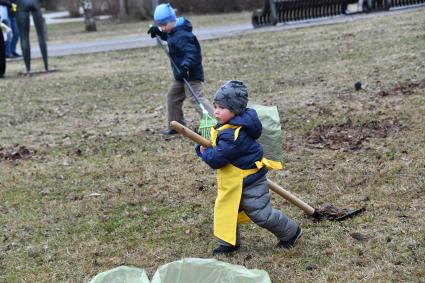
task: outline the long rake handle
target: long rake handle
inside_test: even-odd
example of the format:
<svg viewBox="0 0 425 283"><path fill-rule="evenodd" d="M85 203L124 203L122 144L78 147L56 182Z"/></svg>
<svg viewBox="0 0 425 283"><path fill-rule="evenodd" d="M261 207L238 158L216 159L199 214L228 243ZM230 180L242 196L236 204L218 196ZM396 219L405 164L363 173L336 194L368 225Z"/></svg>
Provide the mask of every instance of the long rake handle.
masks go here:
<svg viewBox="0 0 425 283"><path fill-rule="evenodd" d="M310 215L314 215L315 209L283 188L277 184L267 179L270 190L276 193L291 203L303 210L306 214ZM173 129L178 132L184 136L205 147L211 147L212 143L208 140L199 135L176 121L172 121L170 124Z"/></svg>
<svg viewBox="0 0 425 283"><path fill-rule="evenodd" d="M303 210L306 214L310 216L314 214L315 213L315 209L297 197L292 194L288 191L284 189L276 183L272 181L269 179L267 179L270 190L271 190L279 195L291 203Z"/></svg>

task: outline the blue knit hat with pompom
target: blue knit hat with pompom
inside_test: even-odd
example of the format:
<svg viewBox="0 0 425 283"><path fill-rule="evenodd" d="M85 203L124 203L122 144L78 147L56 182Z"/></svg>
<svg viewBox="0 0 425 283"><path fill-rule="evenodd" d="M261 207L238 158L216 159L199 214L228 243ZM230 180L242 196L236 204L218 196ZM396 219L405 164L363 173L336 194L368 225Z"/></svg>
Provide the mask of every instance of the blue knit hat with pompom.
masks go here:
<svg viewBox="0 0 425 283"><path fill-rule="evenodd" d="M157 25L166 24L173 21L176 21L176 15L174 10L172 6L168 3L166 4L161 4L157 6L154 12L154 20Z"/></svg>

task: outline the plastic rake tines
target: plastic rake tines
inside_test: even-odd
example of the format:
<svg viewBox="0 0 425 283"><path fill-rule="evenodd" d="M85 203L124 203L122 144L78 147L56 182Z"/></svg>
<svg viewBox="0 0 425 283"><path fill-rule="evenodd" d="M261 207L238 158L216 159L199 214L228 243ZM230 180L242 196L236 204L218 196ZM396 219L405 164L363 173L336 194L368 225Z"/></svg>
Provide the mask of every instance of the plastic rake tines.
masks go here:
<svg viewBox="0 0 425 283"><path fill-rule="evenodd" d="M201 107L203 111L203 116L200 122L200 125L198 129L198 133L203 137L208 140L210 140L211 136L211 127L213 127L217 122L217 120L209 114L207 110L203 107Z"/></svg>

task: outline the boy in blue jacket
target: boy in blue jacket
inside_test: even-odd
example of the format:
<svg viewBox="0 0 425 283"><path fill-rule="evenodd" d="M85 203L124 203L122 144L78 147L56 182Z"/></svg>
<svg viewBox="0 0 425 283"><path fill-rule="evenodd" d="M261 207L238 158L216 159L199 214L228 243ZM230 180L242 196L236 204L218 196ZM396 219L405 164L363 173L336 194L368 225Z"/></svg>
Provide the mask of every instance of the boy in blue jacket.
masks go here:
<svg viewBox="0 0 425 283"><path fill-rule="evenodd" d="M219 240L219 246L213 250L213 255L224 253L230 253L239 249L240 245L240 237L237 224L251 220L258 225L268 230L276 236L279 241L278 246L287 249L293 248L302 234L302 230L296 223L281 212L272 208L266 176L269 169L276 168L268 160L263 157L263 150L261 146L256 140L261 136L262 126L255 110L247 108L248 96L248 90L244 83L239 81L229 81L219 88L214 97L214 114L218 122L211 132L211 139L213 146L207 148L197 145L196 152L210 167L217 170L218 192L214 209L214 234Z"/></svg>
<svg viewBox="0 0 425 283"><path fill-rule="evenodd" d="M202 84L204 80L204 73L202 63L201 47L196 37L192 32L192 25L188 20L183 17L176 18L174 10L170 4L161 4L156 7L154 14L154 19L157 26L152 26L148 31L152 38L159 36L162 40L167 41L169 54L176 66L171 62L174 79L175 79L171 85L167 95L167 122L168 128L162 133L168 135L177 134L177 132L169 128L170 122L175 121L184 124L184 116L182 108L186 96L190 96L190 101L195 105L198 115L202 118L202 110L196 103L189 90L183 83L183 79L186 79L197 94L200 101L210 113L214 112L211 104L202 94Z"/></svg>

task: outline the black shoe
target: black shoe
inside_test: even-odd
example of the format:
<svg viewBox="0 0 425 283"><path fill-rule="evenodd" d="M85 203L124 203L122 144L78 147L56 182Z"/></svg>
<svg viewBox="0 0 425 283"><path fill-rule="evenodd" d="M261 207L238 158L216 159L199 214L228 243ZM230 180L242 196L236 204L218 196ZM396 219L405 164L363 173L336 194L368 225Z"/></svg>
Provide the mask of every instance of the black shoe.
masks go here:
<svg viewBox="0 0 425 283"><path fill-rule="evenodd" d="M172 129L169 129L162 131L162 134L167 135L171 135L178 134L178 132Z"/></svg>
<svg viewBox="0 0 425 283"><path fill-rule="evenodd" d="M12 56L14 56L14 58L22 57L23 56L15 52L12 52Z"/></svg>
<svg viewBox="0 0 425 283"><path fill-rule="evenodd" d="M240 246L241 245L231 246L219 245L218 247L214 249L212 253L213 255L224 254L229 254L235 251L239 250Z"/></svg>
<svg viewBox="0 0 425 283"><path fill-rule="evenodd" d="M286 241L282 241L282 240L278 243L278 247L287 249L291 249L295 247L297 243L298 239L299 240L303 233L302 229L299 226L296 233L291 239L290 239Z"/></svg>

